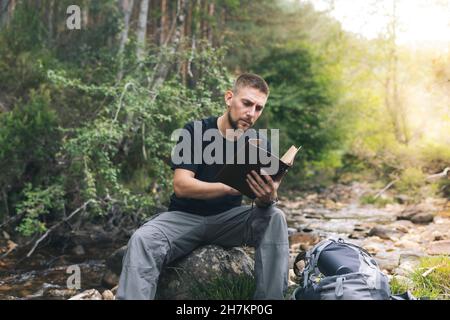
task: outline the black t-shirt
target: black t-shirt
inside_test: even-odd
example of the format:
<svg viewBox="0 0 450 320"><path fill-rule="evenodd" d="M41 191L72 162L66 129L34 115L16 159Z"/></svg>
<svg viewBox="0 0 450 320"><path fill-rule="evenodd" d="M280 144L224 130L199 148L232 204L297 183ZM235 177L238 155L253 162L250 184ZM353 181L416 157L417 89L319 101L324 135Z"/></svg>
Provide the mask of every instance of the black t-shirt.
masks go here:
<svg viewBox="0 0 450 320"><path fill-rule="evenodd" d="M220 133L218 129L217 122L218 117L213 116L202 120L186 124L184 128L189 134L191 145L191 152L190 157L183 158L183 162L175 164L172 157L171 162L172 171L179 168L189 170L195 173L195 178L202 181L209 182L217 182L215 178L222 167L226 162L226 156L229 160L237 153L237 149L240 145L238 141L231 141L224 138ZM220 213L242 204L242 195L236 196L230 195L209 199L198 199L177 197L173 192L170 199L169 211L182 211L204 216L208 216ZM198 159L199 155L202 155L206 147L214 141L216 137L222 140L224 150L221 163L205 163L205 158ZM246 132L240 139L259 138L263 140L267 145L268 150L270 150L270 144L264 136L258 134L256 130L249 128ZM216 134L213 138L202 138L205 131L210 129L215 130ZM195 159L196 150L194 148L195 139L200 143L197 152L197 159ZM184 137L180 136L177 146L183 141ZM235 152L230 152L232 147ZM198 129L194 133L194 127ZM183 155L183 151L178 154ZM184 161L184 159L189 159L189 161ZM211 155L215 156L214 151ZM199 129L201 123L201 131Z"/></svg>

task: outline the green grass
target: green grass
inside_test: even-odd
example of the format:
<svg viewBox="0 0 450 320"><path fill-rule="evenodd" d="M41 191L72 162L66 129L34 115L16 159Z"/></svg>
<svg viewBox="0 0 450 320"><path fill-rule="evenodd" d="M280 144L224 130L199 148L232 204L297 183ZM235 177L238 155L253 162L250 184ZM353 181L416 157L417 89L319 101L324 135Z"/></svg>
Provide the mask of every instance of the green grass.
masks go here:
<svg viewBox="0 0 450 320"><path fill-rule="evenodd" d="M363 195L359 200L360 204L365 205L367 204L374 205L381 208L381 207L385 207L388 204L390 204L394 202L393 200L389 198L385 198L381 197L375 198L375 196L371 195Z"/></svg>
<svg viewBox="0 0 450 320"><path fill-rule="evenodd" d="M411 281L411 284L407 284L394 277L390 283L392 294L402 293L408 290L416 297L426 297L430 299L450 300L450 257L446 256L439 256L435 257L430 257L422 258L419 265L408 277ZM424 273L432 269L434 269L425 276Z"/></svg>
<svg viewBox="0 0 450 320"><path fill-rule="evenodd" d="M225 277L217 278L207 283L197 282L197 285L191 288L191 295L194 300L252 300L255 290L255 280L247 275L242 275L229 278Z"/></svg>

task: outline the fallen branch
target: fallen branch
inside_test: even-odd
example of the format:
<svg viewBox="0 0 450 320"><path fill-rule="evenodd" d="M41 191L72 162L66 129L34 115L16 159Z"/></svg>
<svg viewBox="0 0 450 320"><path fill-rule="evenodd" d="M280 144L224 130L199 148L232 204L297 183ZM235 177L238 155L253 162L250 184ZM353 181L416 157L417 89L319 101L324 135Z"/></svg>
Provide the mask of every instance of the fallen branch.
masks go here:
<svg viewBox="0 0 450 320"><path fill-rule="evenodd" d="M7 219L7 221L6 221L1 224L0 225L0 229L4 228L5 227L10 224L14 223L22 218L24 214L22 213L21 213Z"/></svg>
<svg viewBox="0 0 450 320"><path fill-rule="evenodd" d="M450 170L450 167L446 167L441 173L434 174L426 177L426 180L434 180L446 177L448 177L448 174Z"/></svg>
<svg viewBox="0 0 450 320"><path fill-rule="evenodd" d="M374 196L374 199L376 199L380 196L387 190L395 183L400 179L398 178L396 178L396 179L392 181L388 184Z"/></svg>
<svg viewBox="0 0 450 320"><path fill-rule="evenodd" d="M75 210L68 216L64 219L54 225L45 232L44 235L39 238L35 243L33 247L28 253L26 256L28 258L31 256L39 244L41 242L55 229L61 224L66 222L70 219L76 214L83 209L85 209L88 204L94 201L93 199L90 199L82 205L82 206Z"/></svg>
<svg viewBox="0 0 450 320"><path fill-rule="evenodd" d="M428 269L428 270L423 273L422 272L422 277L426 277L432 272L436 269L442 266L443 265L442 263L440 264L435 266Z"/></svg>

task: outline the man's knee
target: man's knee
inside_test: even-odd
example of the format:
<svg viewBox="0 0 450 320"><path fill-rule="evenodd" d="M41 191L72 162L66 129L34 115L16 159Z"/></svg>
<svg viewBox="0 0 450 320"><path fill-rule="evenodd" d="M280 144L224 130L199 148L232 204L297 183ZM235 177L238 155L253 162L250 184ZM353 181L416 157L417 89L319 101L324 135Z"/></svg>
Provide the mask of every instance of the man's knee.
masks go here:
<svg viewBox="0 0 450 320"><path fill-rule="evenodd" d="M270 217L269 222L270 225L276 225L280 227L287 227L285 213L281 209L276 206L272 206L266 209L267 211L268 209L267 216L269 216Z"/></svg>
<svg viewBox="0 0 450 320"><path fill-rule="evenodd" d="M287 225L285 213L279 208L275 206L273 206L271 210L271 215L270 224L281 234L279 235L285 236L284 234L285 232L287 237Z"/></svg>
<svg viewBox="0 0 450 320"><path fill-rule="evenodd" d="M147 225L140 228L134 232L129 241L128 246L128 253L131 259L133 260L132 256L137 255L141 256L152 257L155 263L159 264L163 263L169 251L170 246L168 240L162 231L161 231L156 227ZM132 263L133 265L133 261L129 261Z"/></svg>
<svg viewBox="0 0 450 320"><path fill-rule="evenodd" d="M273 206L266 208L257 208L261 211L256 213L256 216L251 225L253 232L253 240L256 245L265 242L287 243L288 234L287 231L287 225L285 215L283 211L279 208L275 206Z"/></svg>
<svg viewBox="0 0 450 320"><path fill-rule="evenodd" d="M280 219L285 220L285 214L283 210L282 210L278 207L274 205L270 207L271 213L271 215L275 216L276 219Z"/></svg>

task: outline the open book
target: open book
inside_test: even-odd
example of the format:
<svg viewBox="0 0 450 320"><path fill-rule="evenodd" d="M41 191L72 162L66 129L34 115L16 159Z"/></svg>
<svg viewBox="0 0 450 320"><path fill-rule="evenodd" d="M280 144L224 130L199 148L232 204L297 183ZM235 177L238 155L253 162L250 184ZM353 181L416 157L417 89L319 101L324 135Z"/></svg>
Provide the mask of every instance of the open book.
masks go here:
<svg viewBox="0 0 450 320"><path fill-rule="evenodd" d="M281 159L272 154L268 151L260 147L261 139L250 139L245 143L244 150L239 150L232 164L225 164L216 177L216 181L230 186L252 199L257 198L249 186L246 180L246 176L253 170L261 175L267 174L271 176L274 181L280 180L288 171L293 164L295 156L301 147L291 146L281 158ZM237 161L238 156L241 152L245 152L245 161L244 163ZM253 153L258 155L255 161L251 161L250 155ZM264 160L260 157L261 153L262 151L264 155ZM266 161L270 158L269 162Z"/></svg>

